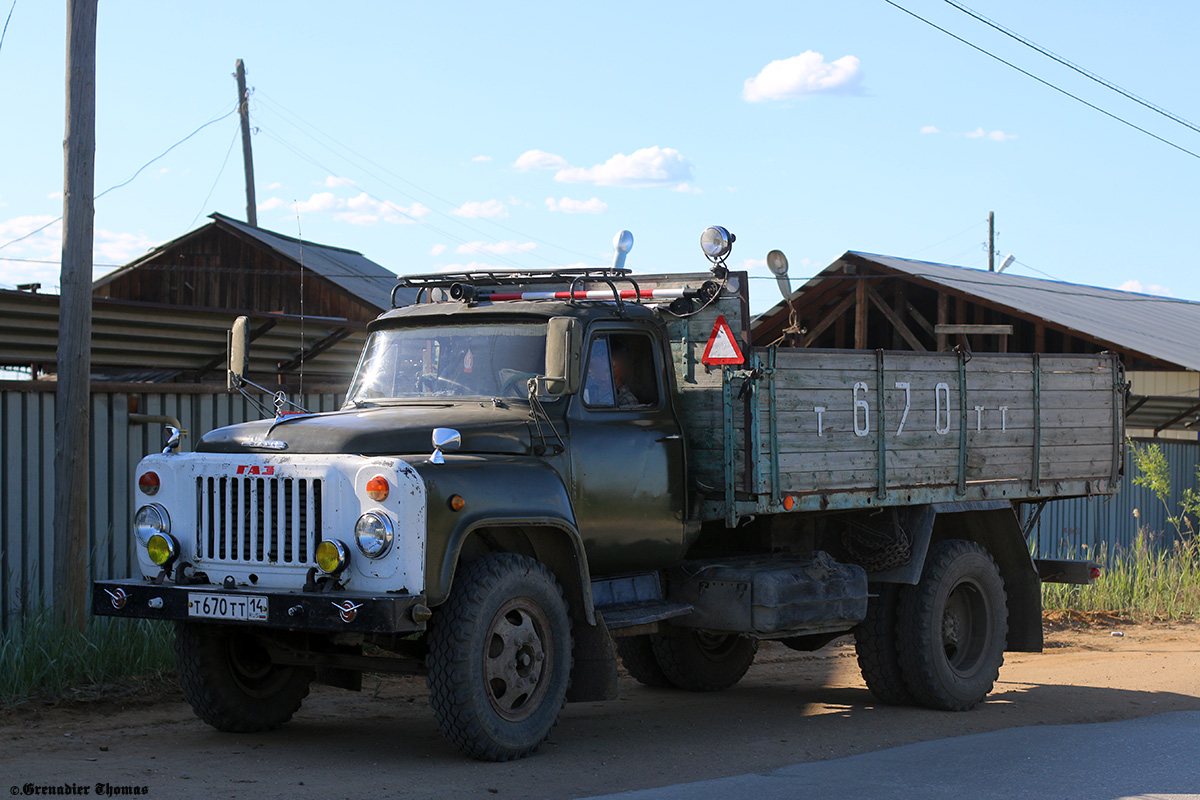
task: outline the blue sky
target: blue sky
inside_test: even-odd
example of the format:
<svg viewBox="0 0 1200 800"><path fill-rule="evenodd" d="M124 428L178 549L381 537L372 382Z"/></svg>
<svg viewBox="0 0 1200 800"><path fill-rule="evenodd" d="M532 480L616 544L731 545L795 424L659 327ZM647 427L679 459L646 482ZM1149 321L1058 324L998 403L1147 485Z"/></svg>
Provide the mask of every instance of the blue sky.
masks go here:
<svg viewBox="0 0 1200 800"><path fill-rule="evenodd" d="M730 264L751 269L755 311L779 299L762 261L772 247L786 251L798 281L852 249L986 268L986 215L995 210L1001 254L1015 253L1020 274L1200 299L1192 245L1200 161L1103 116L924 25L884 2L510 4L253 2L168 3L107 0L99 8L96 191L113 186L198 127L233 110L235 59L248 64L260 226L359 251L400 274L472 265L504 268L609 263L613 233L628 227L637 240L627 265L644 272L703 270L697 238L705 226L722 223L739 237ZM61 215L65 2L17 0L0 55L0 286L37 281L54 291L60 247L58 226L7 247L3 244ZM1200 4L1177 2L971 0L969 7L1172 112L1200 123L1194 77L1200 73ZM96 204L97 275L199 225L213 210L244 219L245 203L236 115L205 128ZM1200 137L1012 41L940 0L897 0L914 11L1045 79L1198 153Z"/></svg>

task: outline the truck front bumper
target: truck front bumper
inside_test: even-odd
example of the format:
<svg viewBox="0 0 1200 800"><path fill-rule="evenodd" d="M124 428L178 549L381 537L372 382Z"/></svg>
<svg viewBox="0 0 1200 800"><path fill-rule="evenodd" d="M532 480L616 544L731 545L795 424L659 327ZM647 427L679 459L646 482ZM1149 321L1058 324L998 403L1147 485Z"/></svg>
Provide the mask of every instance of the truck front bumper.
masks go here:
<svg viewBox="0 0 1200 800"><path fill-rule="evenodd" d="M102 616L173 620L253 626L266 628L344 633L413 633L425 630L429 614L424 595L398 594L372 595L349 592L328 592L318 593L247 589L228 590L216 585L204 584L184 586L129 580L106 580L93 582L92 613Z"/></svg>

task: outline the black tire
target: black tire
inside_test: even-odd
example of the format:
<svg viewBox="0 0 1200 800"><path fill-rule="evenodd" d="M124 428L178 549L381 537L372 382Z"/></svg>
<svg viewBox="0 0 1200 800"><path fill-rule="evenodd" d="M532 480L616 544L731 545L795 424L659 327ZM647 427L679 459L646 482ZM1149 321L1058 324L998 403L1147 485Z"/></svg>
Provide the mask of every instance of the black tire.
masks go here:
<svg viewBox="0 0 1200 800"><path fill-rule="evenodd" d="M210 725L222 731L243 733L273 729L290 720L308 694L314 675L313 669L273 664L257 633L237 626L215 625L180 621L176 623L175 650L181 688L196 715Z"/></svg>
<svg viewBox="0 0 1200 800"><path fill-rule="evenodd" d="M658 664L649 635L636 636L617 638L616 643L617 651L622 663L631 676L641 684L655 688L670 688L674 686Z"/></svg>
<svg viewBox="0 0 1200 800"><path fill-rule="evenodd" d="M901 589L898 612L899 654L905 681L918 703L933 708L958 711L970 709L983 700L993 687L1002 664L1007 632L1006 592L996 564L985 548L978 544L963 540L945 540L931 546L920 583Z"/></svg>
<svg viewBox="0 0 1200 800"><path fill-rule="evenodd" d="M890 705L912 705L914 699L905 681L900 664L897 637L897 611L899 587L895 584L879 584L871 587L872 596L869 598L866 617L854 630L857 659L863 678L872 694L882 703Z"/></svg>
<svg viewBox="0 0 1200 800"><path fill-rule="evenodd" d="M513 554L490 554L461 565L448 600L436 613L427 632L430 702L443 735L461 751L480 760L505 761L526 756L537 750L555 725L569 688L572 663L571 622L560 586L544 565L529 557Z"/></svg>
<svg viewBox="0 0 1200 800"><path fill-rule="evenodd" d="M665 678L674 686L691 691L719 691L731 687L743 677L753 661L758 648L758 641L733 634L715 634L685 629L675 629L668 632L651 636L651 642L654 656Z"/></svg>

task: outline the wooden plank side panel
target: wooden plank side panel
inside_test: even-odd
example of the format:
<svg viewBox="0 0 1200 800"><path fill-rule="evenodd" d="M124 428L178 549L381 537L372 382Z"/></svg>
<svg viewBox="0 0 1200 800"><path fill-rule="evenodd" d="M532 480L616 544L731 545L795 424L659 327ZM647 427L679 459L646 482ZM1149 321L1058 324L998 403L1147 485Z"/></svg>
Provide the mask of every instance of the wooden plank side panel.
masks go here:
<svg viewBox="0 0 1200 800"><path fill-rule="evenodd" d="M1033 357L1026 355L975 357L963 366L966 393L960 397L958 355L943 353L887 353L883 359L884 446L888 487L957 482L962 405L966 404L967 442L966 480L1011 481L1030 480L1034 455L1034 390ZM877 354L781 351L777 355L775 385L780 481L782 491L832 491L878 487L880 399ZM1105 356L1043 358L1040 384L1041 474L1044 481L1105 478L1111 474L1114 399L1111 361ZM771 442L763 427L762 452L769 453ZM760 402L760 414L770 414L766 402ZM761 472L769 473L770 463L762 463Z"/></svg>

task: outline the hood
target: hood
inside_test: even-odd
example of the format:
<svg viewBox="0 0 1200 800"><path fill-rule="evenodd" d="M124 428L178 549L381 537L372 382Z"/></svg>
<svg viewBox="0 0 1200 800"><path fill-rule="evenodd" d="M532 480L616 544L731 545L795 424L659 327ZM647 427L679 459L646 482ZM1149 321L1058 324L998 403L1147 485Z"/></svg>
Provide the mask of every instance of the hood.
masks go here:
<svg viewBox="0 0 1200 800"><path fill-rule="evenodd" d="M461 453L526 454L530 452L531 437L528 425L528 408L522 404L497 408L490 402L466 401L369 407L288 418L280 422L266 420L237 424L214 430L204 435L196 445L196 452L323 454L397 455L432 452L431 435L435 427L453 428L462 435ZM287 443L284 450L246 446L243 442L264 440Z"/></svg>

